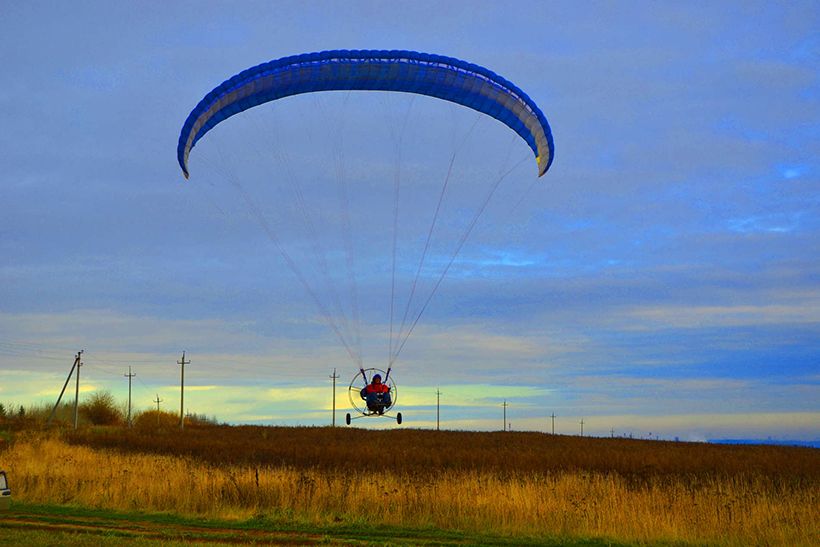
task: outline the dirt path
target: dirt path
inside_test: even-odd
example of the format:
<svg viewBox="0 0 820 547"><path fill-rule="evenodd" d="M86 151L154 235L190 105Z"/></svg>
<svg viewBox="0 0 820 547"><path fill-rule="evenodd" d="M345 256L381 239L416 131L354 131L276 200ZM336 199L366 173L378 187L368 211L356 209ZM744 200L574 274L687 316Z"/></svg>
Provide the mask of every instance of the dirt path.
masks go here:
<svg viewBox="0 0 820 547"><path fill-rule="evenodd" d="M555 538L483 535L437 529L394 528L385 526L363 527L345 525L313 528L305 524L290 524L264 520L252 521L197 520L169 514L122 513L67 506L46 506L15 503L7 510L0 511L0 545L79 545L83 547L141 547L158 545L180 547L190 545L211 544L215 546L244 544L267 545L315 545L319 544L368 546L451 546L478 545L503 547L533 545L556 545L567 547L615 545L610 541L590 539Z"/></svg>
<svg viewBox="0 0 820 547"><path fill-rule="evenodd" d="M11 511L0 514L0 529L32 530L97 535L109 538L116 537L121 539L136 538L161 542L222 543L237 543L310 545L322 543L347 544L359 544L360 542L347 538L335 539L324 535L292 530L276 530L237 528L205 525L200 526L156 521L137 517L126 520L120 518L90 517L85 515L28 513L24 511Z"/></svg>
<svg viewBox="0 0 820 547"><path fill-rule="evenodd" d="M473 536L440 530L413 530L378 527L359 530L349 527L311 529L304 525L292 525L261 521L257 525L253 522L197 521L161 514L124 514L61 506L48 507L19 504L6 511L0 511L0 545L54 545L64 543L93 546L166 545L207 544L222 545L241 544L278 545L405 545L446 546L477 545L520 545L533 543L522 539Z"/></svg>

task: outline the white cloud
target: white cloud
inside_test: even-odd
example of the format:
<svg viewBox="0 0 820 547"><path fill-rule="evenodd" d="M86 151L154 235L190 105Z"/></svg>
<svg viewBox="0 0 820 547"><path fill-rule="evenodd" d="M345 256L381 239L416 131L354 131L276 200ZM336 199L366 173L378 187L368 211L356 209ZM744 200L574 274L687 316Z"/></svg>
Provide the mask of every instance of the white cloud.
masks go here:
<svg viewBox="0 0 820 547"><path fill-rule="evenodd" d="M737 305L715 306L682 305L672 306L651 306L634 308L625 314L629 322L623 326L627 329L687 328L704 328L788 324L811 324L820 322L820 294L813 292L802 295L804 297L791 303L760 305Z"/></svg>

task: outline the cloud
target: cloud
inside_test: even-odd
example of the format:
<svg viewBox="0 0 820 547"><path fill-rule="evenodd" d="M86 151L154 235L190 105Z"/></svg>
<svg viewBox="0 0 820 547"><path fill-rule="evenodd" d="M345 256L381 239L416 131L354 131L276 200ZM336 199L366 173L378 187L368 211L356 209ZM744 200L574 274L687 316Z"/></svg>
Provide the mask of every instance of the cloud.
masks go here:
<svg viewBox="0 0 820 547"><path fill-rule="evenodd" d="M440 400L446 407L489 408L498 408L502 401L506 399L520 401L525 406L528 399L543 399L549 395L551 390L540 387L526 386L507 386L484 384L472 384L466 382L462 384L444 384L437 386L421 386L413 385L409 387L400 389L401 404L413 407L435 405L437 389L441 394Z"/></svg>
<svg viewBox="0 0 820 547"><path fill-rule="evenodd" d="M804 212L793 212L785 214L781 214L759 215L741 218L728 219L728 226L731 231L742 233L759 232L786 233L799 229L800 225L800 220Z"/></svg>
<svg viewBox="0 0 820 547"><path fill-rule="evenodd" d="M431 329L425 329L418 335L435 351L445 351L475 353L480 354L495 353L514 358L531 356L539 352L539 348L531 341L524 337L495 335L483 332L478 328L468 326L456 329L450 329L446 332L435 332Z"/></svg>
<svg viewBox="0 0 820 547"><path fill-rule="evenodd" d="M192 386L188 386L185 391L213 391L219 389L220 386L212 385L202 386L204 385L196 385Z"/></svg>
<svg viewBox="0 0 820 547"><path fill-rule="evenodd" d="M812 324L820 322L820 293L812 291L803 295L802 299L790 303L763 305L707 306L684 306L644 307L631 310L627 316L634 321L627 328L704 328L786 324Z"/></svg>
<svg viewBox="0 0 820 547"><path fill-rule="evenodd" d="M275 401L278 403L300 403L306 405L314 406L317 401L321 401L328 398L328 393L330 390L324 387L298 387L294 386L289 388L269 388L264 391L268 400Z"/></svg>
<svg viewBox="0 0 820 547"><path fill-rule="evenodd" d="M804 175L807 174L808 170L807 166L803 165L780 165L778 169L783 178L788 180L792 179L799 178Z"/></svg>

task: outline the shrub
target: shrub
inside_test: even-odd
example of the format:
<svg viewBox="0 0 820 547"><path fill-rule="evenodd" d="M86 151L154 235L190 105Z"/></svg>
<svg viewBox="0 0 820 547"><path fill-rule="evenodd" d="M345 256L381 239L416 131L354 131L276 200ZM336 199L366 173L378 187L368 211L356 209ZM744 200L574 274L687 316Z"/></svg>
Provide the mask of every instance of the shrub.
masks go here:
<svg viewBox="0 0 820 547"><path fill-rule="evenodd" d="M123 423L123 417L112 394L107 391L99 391L91 394L88 400L80 405L80 410L85 418L93 425L117 425Z"/></svg>
<svg viewBox="0 0 820 547"><path fill-rule="evenodd" d="M216 417L209 417L204 414L191 413L185 415L185 427L197 427L201 428L206 427L211 427L219 425L219 423Z"/></svg>
<svg viewBox="0 0 820 547"><path fill-rule="evenodd" d="M150 410L137 413L133 418L133 427L138 431L144 432L163 431L170 431L178 428L179 420L178 415L163 411Z"/></svg>

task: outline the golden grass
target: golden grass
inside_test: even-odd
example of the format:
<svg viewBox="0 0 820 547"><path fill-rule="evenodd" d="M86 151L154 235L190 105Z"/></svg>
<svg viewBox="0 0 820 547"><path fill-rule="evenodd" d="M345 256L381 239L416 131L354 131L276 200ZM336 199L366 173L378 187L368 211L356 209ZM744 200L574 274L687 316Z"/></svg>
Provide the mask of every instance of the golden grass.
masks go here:
<svg viewBox="0 0 820 547"><path fill-rule="evenodd" d="M65 432L64 437L69 443L101 448L188 456L214 464L285 465L300 468L336 469L365 471L377 466L404 473L424 473L434 470L472 470L505 473L549 473L567 471L616 473L639 485L647 478L659 475L686 476L693 482L716 475L741 476L757 473L788 481L810 478L820 481L820 451L806 448L775 446L742 446L551 435L531 432L479 432L402 429L371 431L354 428L233 426L203 427L188 426L181 432L174 420L156 427L154 420L147 420L143 429L97 428Z"/></svg>
<svg viewBox="0 0 820 547"><path fill-rule="evenodd" d="M532 535L602 536L629 542L675 541L746 545L815 545L820 543L817 520L820 509L820 494L815 476L784 481L760 472L693 479L686 475L647 475L640 483L616 473L564 470L545 472L507 473L492 469L395 470L379 467L376 457L368 462L377 472L324 467L209 463L187 456L129 452L67 444L55 435L33 434L23 436L0 453L0 466L8 471L16 499L32 503L65 504L130 511L166 511L185 515L245 519L259 514L317 523L349 522L410 526L433 526L450 529Z"/></svg>

